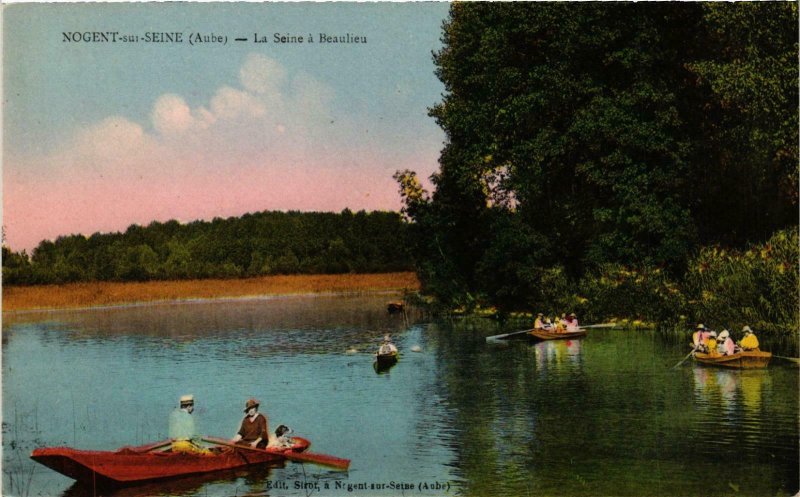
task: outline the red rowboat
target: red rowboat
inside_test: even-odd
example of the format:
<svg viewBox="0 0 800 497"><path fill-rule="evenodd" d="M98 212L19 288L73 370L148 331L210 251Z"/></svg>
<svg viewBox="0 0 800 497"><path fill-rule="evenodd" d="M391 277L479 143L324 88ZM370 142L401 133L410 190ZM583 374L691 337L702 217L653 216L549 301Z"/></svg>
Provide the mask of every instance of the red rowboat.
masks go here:
<svg viewBox="0 0 800 497"><path fill-rule="evenodd" d="M530 337L542 340L548 340L565 339L576 338L586 336L586 331L581 329L581 330L570 332L565 331L561 332L552 331L541 329L533 329L528 332Z"/></svg>
<svg viewBox="0 0 800 497"><path fill-rule="evenodd" d="M66 447L40 448L33 451L31 458L40 463L66 476L87 484L106 487L115 487L212 472L259 464L271 464L280 463L292 458L291 454L299 455L311 445L308 440L298 437L293 437L295 444L285 454L280 451L225 447L213 450L211 455L176 453L170 451L150 452L146 449L125 447L114 451L101 451L79 450Z"/></svg>

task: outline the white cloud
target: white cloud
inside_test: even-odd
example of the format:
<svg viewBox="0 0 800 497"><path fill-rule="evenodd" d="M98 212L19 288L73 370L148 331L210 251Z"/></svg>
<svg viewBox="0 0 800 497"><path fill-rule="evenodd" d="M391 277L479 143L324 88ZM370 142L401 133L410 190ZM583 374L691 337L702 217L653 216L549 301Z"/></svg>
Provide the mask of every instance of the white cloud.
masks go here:
<svg viewBox="0 0 800 497"><path fill-rule="evenodd" d="M226 86L219 89L210 102L210 107L214 117L218 119L234 120L240 117L247 117L251 118L263 116L266 112L265 105L251 93L234 89Z"/></svg>
<svg viewBox="0 0 800 497"><path fill-rule="evenodd" d="M245 89L258 94L265 94L280 95L281 89L285 83L287 75L286 69L279 63L275 60L259 54L250 54L246 59L240 71L240 80Z"/></svg>
<svg viewBox="0 0 800 497"><path fill-rule="evenodd" d="M194 119L190 108L182 97L172 94L165 94L158 98L154 105L152 113L152 118L154 126L159 132L166 134L185 131L194 125Z"/></svg>

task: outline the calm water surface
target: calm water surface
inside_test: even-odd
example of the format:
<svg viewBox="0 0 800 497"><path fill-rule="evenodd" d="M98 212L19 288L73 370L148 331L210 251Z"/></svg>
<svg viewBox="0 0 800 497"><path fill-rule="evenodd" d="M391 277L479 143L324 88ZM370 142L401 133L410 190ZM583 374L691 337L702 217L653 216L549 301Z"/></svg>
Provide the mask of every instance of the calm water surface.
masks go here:
<svg viewBox="0 0 800 497"><path fill-rule="evenodd" d="M159 305L70 312L5 315L3 325L3 495L85 497L93 492L27 458L34 447L67 445L78 448L107 450L166 439L168 416L182 394L193 393L201 433L228 438L236 432L246 398L259 397L272 425L285 424L312 441L312 450L353 459L349 473L338 473L310 465L291 464L125 489L114 496L184 495L211 496L411 495L518 496L789 496L798 493L798 370L775 360L767 371L724 371L687 364L677 370L671 368L687 353L687 334L594 330L583 340L533 343L518 340L504 345L486 344L485 336L514 330L487 319L432 323L385 313L389 295L299 297ZM371 355L384 333L392 333L403 355L398 365L379 375L373 368ZM412 484L414 490L346 488L366 484L385 485ZM419 490L420 483L445 485L445 490ZM793 355L776 344L765 344L775 352ZM298 486L318 483L319 491ZM285 481L289 489L274 488ZM416 344L423 352L409 351Z"/></svg>

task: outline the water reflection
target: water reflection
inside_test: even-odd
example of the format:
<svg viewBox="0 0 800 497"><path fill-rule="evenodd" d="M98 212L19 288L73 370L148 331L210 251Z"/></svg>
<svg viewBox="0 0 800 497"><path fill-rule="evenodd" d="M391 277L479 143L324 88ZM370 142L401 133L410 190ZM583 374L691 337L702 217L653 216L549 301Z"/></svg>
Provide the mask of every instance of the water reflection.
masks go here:
<svg viewBox="0 0 800 497"><path fill-rule="evenodd" d="M532 346L535 352L536 368L539 373L545 374L549 371L562 372L574 369L580 365L581 359L581 340L551 340L537 342Z"/></svg>

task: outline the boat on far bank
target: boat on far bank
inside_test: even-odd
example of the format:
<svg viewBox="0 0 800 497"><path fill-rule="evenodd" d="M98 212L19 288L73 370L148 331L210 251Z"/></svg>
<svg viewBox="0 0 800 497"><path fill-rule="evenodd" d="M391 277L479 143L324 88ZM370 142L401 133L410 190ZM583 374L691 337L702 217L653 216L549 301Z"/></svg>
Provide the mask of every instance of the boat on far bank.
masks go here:
<svg viewBox="0 0 800 497"><path fill-rule="evenodd" d="M773 353L756 350L751 351L743 351L730 355L711 355L699 352L694 354L694 360L698 363L711 366L735 369L760 369L767 368Z"/></svg>
<svg viewBox="0 0 800 497"><path fill-rule="evenodd" d="M576 331L565 331L561 332L541 329L533 329L528 332L529 337L540 340L553 340L577 338L583 337L587 334L585 329L580 329Z"/></svg>

